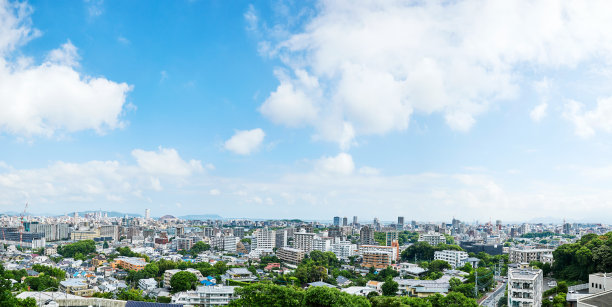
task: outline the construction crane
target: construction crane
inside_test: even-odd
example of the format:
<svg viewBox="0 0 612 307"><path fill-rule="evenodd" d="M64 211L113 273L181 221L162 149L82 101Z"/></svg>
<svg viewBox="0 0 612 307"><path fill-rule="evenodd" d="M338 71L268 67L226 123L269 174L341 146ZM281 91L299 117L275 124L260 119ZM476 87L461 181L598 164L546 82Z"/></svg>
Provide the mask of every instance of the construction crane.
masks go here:
<svg viewBox="0 0 612 307"><path fill-rule="evenodd" d="M24 223L24 216L25 216L28 205L28 202L26 202L24 210L20 217L20 226L19 228L20 242L19 246L23 248L22 239L23 239Z"/></svg>

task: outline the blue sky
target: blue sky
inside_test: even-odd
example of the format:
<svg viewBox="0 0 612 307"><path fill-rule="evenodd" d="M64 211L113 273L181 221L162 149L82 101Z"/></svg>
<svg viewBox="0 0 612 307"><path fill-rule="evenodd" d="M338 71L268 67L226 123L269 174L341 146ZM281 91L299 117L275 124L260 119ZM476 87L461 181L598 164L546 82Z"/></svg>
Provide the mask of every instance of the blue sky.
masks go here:
<svg viewBox="0 0 612 307"><path fill-rule="evenodd" d="M89 0L81 2L34 1L26 2L0 1L0 211L13 211L29 200L32 213L61 213L95 208L139 213L150 207L153 215L216 214L226 217L328 219L334 215L389 219L402 215L409 219L436 221L452 219L524 221L538 219L611 222L612 134L612 34L608 33L610 6L606 1L579 4L563 1L501 3L471 0L448 3L341 1L210 1L138 2Z"/></svg>

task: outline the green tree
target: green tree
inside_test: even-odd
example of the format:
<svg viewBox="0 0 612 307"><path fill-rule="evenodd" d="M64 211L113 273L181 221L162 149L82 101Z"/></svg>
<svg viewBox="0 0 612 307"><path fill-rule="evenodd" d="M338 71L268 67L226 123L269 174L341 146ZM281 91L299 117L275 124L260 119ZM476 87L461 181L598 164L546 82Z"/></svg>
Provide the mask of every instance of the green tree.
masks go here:
<svg viewBox="0 0 612 307"><path fill-rule="evenodd" d="M143 295L141 290L135 289L123 289L118 293L117 298L117 299L127 301L147 301L147 300Z"/></svg>
<svg viewBox="0 0 612 307"><path fill-rule="evenodd" d="M365 307L371 306L370 302L365 297L352 295L342 292L336 288L320 287L311 287L306 290L304 300L305 306L336 307L346 306Z"/></svg>
<svg viewBox="0 0 612 307"><path fill-rule="evenodd" d="M382 286L382 289L383 295L388 296L394 296L397 294L399 287L398 283L394 281L391 277L388 277Z"/></svg>
<svg viewBox="0 0 612 307"><path fill-rule="evenodd" d="M190 290L195 288L195 284L198 282L197 278L193 273L185 271L181 271L173 275L170 281L170 285L173 292L177 292Z"/></svg>
<svg viewBox="0 0 612 307"><path fill-rule="evenodd" d="M282 307L286 306L290 307L295 306L302 306L304 295L304 291L290 286L280 286L268 283L258 283L238 288L235 290L235 294L240 297L238 300L231 301L230 306L259 307Z"/></svg>
<svg viewBox="0 0 612 307"><path fill-rule="evenodd" d="M79 258L85 258L85 256L96 251L95 242L92 240L83 240L73 243L58 247L58 253L64 257L69 258L77 258L77 253Z"/></svg>

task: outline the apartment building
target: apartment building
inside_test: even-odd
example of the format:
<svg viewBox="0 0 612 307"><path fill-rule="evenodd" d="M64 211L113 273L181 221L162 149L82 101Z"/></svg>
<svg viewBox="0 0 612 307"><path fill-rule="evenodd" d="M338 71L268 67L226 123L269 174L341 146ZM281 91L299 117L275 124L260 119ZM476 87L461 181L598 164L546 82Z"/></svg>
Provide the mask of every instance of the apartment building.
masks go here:
<svg viewBox="0 0 612 307"><path fill-rule="evenodd" d="M200 286L194 291L180 292L174 295L171 300L171 303L176 304L203 306L207 307L210 306L219 306L228 305L233 300L239 298L234 294L235 286L228 286L217 285L213 286Z"/></svg>
<svg viewBox="0 0 612 307"><path fill-rule="evenodd" d="M279 230L276 230L275 247L278 248L286 247L287 245L287 238L288 240L287 230L283 229Z"/></svg>
<svg viewBox="0 0 612 307"><path fill-rule="evenodd" d="M314 240L316 235L313 233L299 232L294 234L294 246L295 248L303 250L304 252L308 254L313 250L314 250Z"/></svg>
<svg viewBox="0 0 612 307"><path fill-rule="evenodd" d="M612 273L594 273L589 275L589 294L599 293L605 291L612 289Z"/></svg>
<svg viewBox="0 0 612 307"><path fill-rule="evenodd" d="M169 288L170 288L170 282L172 277L177 273L182 271L186 271L194 274L198 280L199 281L204 279L204 278L200 271L192 268L187 268L186 270L174 269L170 270L166 270L163 277L164 287Z"/></svg>
<svg viewBox="0 0 612 307"><path fill-rule="evenodd" d="M420 242L426 242L431 245L435 246L439 244L446 243L446 238L443 234L437 233L427 233L423 234L420 234L418 240Z"/></svg>
<svg viewBox="0 0 612 307"><path fill-rule="evenodd" d="M375 245L376 241L374 239L374 230L368 226L363 226L360 230L360 240L362 245Z"/></svg>
<svg viewBox="0 0 612 307"><path fill-rule="evenodd" d="M117 267L124 268L122 269L128 270L139 271L143 269L146 265L147 264L144 258L132 257L117 257L113 263L112 266L116 268Z"/></svg>
<svg viewBox="0 0 612 307"><path fill-rule="evenodd" d="M331 251L331 244L333 240L333 238L325 237L321 237L315 236L313 240L313 250L323 251L321 252Z"/></svg>
<svg viewBox="0 0 612 307"><path fill-rule="evenodd" d="M464 251L448 250L444 250L442 251L436 251L434 254L434 260L442 260L448 262L452 268L456 268L464 266L468 258L468 253Z"/></svg>
<svg viewBox="0 0 612 307"><path fill-rule="evenodd" d="M94 289L90 289L85 279L76 278L72 278L60 282L59 289L60 292L81 296L91 296L95 292Z"/></svg>
<svg viewBox="0 0 612 307"><path fill-rule="evenodd" d="M339 259L345 260L354 255L357 248L356 244L353 244L349 241L340 241L340 242L332 244L331 247L332 251L336 256Z"/></svg>
<svg viewBox="0 0 612 307"><path fill-rule="evenodd" d="M266 227L255 231L255 235L253 239L253 249L264 250L272 250L276 245L276 234L274 230L270 230Z"/></svg>
<svg viewBox="0 0 612 307"><path fill-rule="evenodd" d="M285 262L293 263L294 264L298 264L304 259L305 253L303 250L294 248L286 247L277 250L276 254L278 258Z"/></svg>
<svg viewBox="0 0 612 307"><path fill-rule="evenodd" d="M388 231L385 233L386 237L386 246L392 246L392 242L397 241L398 241L398 231Z"/></svg>
<svg viewBox="0 0 612 307"><path fill-rule="evenodd" d="M389 246L367 245L360 245L359 250L362 255L366 252L375 251L386 252L390 253L391 257L390 259L391 261L395 261L399 260L400 253L399 252L399 247L396 243L394 246Z"/></svg>
<svg viewBox="0 0 612 307"><path fill-rule="evenodd" d="M542 302L543 282L543 274L541 269L533 269L523 268L521 269L509 269L508 274L508 307L534 307L541 306Z"/></svg>
<svg viewBox="0 0 612 307"><path fill-rule="evenodd" d="M113 241L114 240L118 240L119 238L119 226L115 225L103 225L99 227L99 232L101 237L111 237Z"/></svg>
<svg viewBox="0 0 612 307"><path fill-rule="evenodd" d="M388 251L369 250L362 253L362 266L367 267L373 267L377 269L386 268L392 264L392 253Z"/></svg>
<svg viewBox="0 0 612 307"><path fill-rule="evenodd" d="M509 254L509 263L530 263L531 261L548 262L552 255L553 249L510 249Z"/></svg>

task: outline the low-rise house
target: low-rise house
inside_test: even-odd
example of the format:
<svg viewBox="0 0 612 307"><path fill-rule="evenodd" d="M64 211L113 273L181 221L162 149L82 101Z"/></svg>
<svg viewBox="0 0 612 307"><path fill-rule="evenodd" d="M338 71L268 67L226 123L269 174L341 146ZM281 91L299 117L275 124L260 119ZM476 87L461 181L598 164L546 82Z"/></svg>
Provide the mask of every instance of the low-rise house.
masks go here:
<svg viewBox="0 0 612 307"><path fill-rule="evenodd" d="M353 295L363 296L367 296L370 292L377 292L377 290L372 288L368 287L350 286L352 287L345 288L340 291Z"/></svg>
<svg viewBox="0 0 612 307"><path fill-rule="evenodd" d="M341 287L345 287L351 284L352 282L351 280L343 276L338 276L336 279L337 284Z"/></svg>
<svg viewBox="0 0 612 307"><path fill-rule="evenodd" d="M320 281L316 281L318 282L314 282L308 283L308 287L321 287L336 288L336 286Z"/></svg>
<svg viewBox="0 0 612 307"><path fill-rule="evenodd" d="M144 290L142 291L148 292L156 288L157 288L157 282L154 278L151 278L147 279L140 279L138 283L138 285L139 289Z"/></svg>

